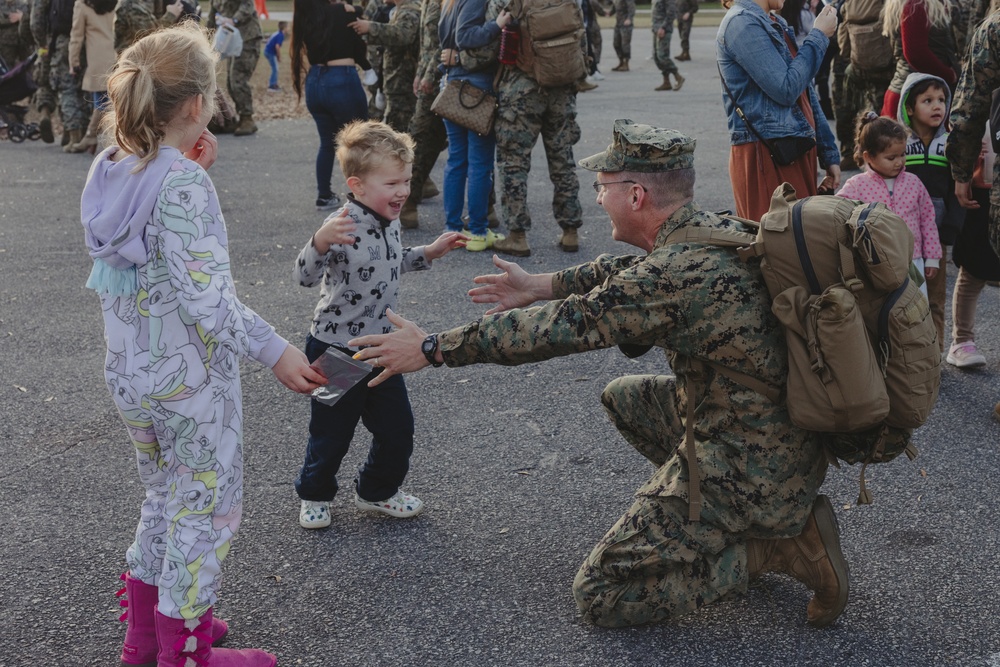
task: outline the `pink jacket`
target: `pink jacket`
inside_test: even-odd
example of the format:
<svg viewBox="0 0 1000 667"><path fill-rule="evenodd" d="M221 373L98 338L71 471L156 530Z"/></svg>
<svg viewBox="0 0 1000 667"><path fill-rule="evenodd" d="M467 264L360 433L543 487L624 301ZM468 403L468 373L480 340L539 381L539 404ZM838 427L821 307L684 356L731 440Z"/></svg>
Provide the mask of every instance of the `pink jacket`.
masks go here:
<svg viewBox="0 0 1000 667"><path fill-rule="evenodd" d="M936 266L943 254L935 221L935 212L933 204L926 188L917 176L909 173L904 170L895 178L894 189L890 194L884 178L875 172L867 170L850 178L836 195L869 203L880 202L885 204L905 221L914 238L914 246L913 257L936 261L928 262L928 266Z"/></svg>

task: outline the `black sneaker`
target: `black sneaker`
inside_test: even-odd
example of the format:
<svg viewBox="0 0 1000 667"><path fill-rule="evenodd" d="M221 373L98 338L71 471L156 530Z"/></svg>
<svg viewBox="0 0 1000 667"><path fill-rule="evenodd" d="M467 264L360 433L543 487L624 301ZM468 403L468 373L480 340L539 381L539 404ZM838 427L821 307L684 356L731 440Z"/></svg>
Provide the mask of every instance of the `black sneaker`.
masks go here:
<svg viewBox="0 0 1000 667"><path fill-rule="evenodd" d="M316 208L321 211L332 210L341 205L341 201L337 194L333 194L323 197L318 197L316 200Z"/></svg>

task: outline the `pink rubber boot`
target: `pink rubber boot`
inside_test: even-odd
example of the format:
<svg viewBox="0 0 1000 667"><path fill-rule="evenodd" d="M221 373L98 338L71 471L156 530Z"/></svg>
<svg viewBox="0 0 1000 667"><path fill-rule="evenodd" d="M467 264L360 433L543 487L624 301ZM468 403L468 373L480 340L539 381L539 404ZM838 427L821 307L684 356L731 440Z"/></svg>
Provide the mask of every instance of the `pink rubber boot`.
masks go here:
<svg viewBox="0 0 1000 667"><path fill-rule="evenodd" d="M232 649L214 648L211 643L211 636L207 633L212 629L213 611L210 607L200 618L188 620L172 618L161 614L157 611L155 615L155 627L159 650L157 657L157 667L187 667L192 664L201 667L276 667L277 657L259 649Z"/></svg>
<svg viewBox="0 0 1000 667"><path fill-rule="evenodd" d="M124 573L120 576L126 586L118 591L118 597L126 596L118 603L126 610L119 619L127 622L126 634L121 657L121 667L156 667L158 647L155 628L155 608L158 601L158 589ZM212 632L213 644L219 644L228 632L228 626L224 621L213 618Z"/></svg>

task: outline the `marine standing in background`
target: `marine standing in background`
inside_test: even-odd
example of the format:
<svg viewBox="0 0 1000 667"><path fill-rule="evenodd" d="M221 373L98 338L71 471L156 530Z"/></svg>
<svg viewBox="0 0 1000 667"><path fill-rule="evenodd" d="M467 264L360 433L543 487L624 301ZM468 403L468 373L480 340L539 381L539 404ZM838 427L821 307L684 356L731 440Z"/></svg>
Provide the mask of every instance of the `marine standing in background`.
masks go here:
<svg viewBox="0 0 1000 667"><path fill-rule="evenodd" d="M30 22L28 5L22 0L0 0L0 55L9 70L29 56L32 50L26 40L23 28L24 24Z"/></svg>
<svg viewBox="0 0 1000 667"><path fill-rule="evenodd" d="M114 47L119 54L134 43L141 37L162 27L166 27L175 24L182 12L182 5L180 0L176 0L172 4L165 6L163 15L158 16L147 0L121 0L115 10L116 14L114 26Z"/></svg>
<svg viewBox="0 0 1000 667"><path fill-rule="evenodd" d="M239 121L233 133L236 137L254 134L258 129L253 118L253 99L250 81L260 56L263 35L254 0L211 0L207 23L208 30L215 30L217 26L230 22L238 29L243 41L243 49L240 55L229 62L227 78L227 88L239 116Z"/></svg>
<svg viewBox="0 0 1000 667"><path fill-rule="evenodd" d="M368 20L359 20L350 24L358 35L367 35L368 44L384 47L382 69L382 88L386 103L383 120L398 132L407 132L416 109L417 100L413 87L420 50L421 4L416 0L388 0L385 4L392 7L388 23L381 23Z"/></svg>
<svg viewBox="0 0 1000 667"><path fill-rule="evenodd" d="M676 65L670 57L670 45L674 22L677 12L677 0L654 0L652 12L652 30L654 38L653 54L655 63L662 74L663 78L662 84L654 89L657 91L680 90L685 80L680 74ZM676 82L672 85L670 81L672 73Z"/></svg>
<svg viewBox="0 0 1000 667"><path fill-rule="evenodd" d="M384 47L367 44L367 56L372 68L378 77L374 84L366 84L370 95L368 109L368 116L370 120L383 120L385 105L384 93L382 93L383 75L383 65ZM381 0L369 0L365 7L363 14L365 20L382 23L387 23L389 19L389 14L392 7Z"/></svg>
<svg viewBox="0 0 1000 667"><path fill-rule="evenodd" d="M681 53L677 56L676 60L683 61L687 61L691 60L690 53L690 34L693 23L694 14L699 10L699 0L677 0L677 26L681 49Z"/></svg>
<svg viewBox="0 0 1000 667"><path fill-rule="evenodd" d="M63 131L61 143L64 149L80 141L89 122L90 114L90 105L85 99L82 89L82 78L74 76L70 69L69 60L70 33L72 26L73 4L72 0L53 0L49 3L48 16L48 29L50 58L50 82L58 95Z"/></svg>
<svg viewBox="0 0 1000 667"><path fill-rule="evenodd" d="M48 19L50 0L31 0L29 28L36 48L39 53L33 73L33 77L38 88L34 95L33 102L40 115L39 128L42 140L46 143L54 143L54 135L51 122L51 116L57 109L57 99L50 81L50 63Z"/></svg>
<svg viewBox="0 0 1000 667"><path fill-rule="evenodd" d="M613 45L619 60L618 64L611 71L625 72L629 71L629 61L631 57L631 43L635 13L636 11L635 0L613 0L611 9L604 14L609 15L614 15L616 20L613 37Z"/></svg>
<svg viewBox="0 0 1000 667"><path fill-rule="evenodd" d="M500 174L501 210L509 231L507 237L494 243L493 248L496 252L524 257L531 254L525 233L532 227L528 203L528 176L531 166L531 153L540 135L544 146L550 179L553 185L552 212L561 230L558 246L565 252L577 252L579 245L577 229L582 225L582 208L579 197L579 181L573 156L573 146L580 140L581 132L577 122L576 103L577 88L575 83L556 87L542 87L531 75L516 66L505 67L496 88L499 103L494 129L496 136L496 167ZM489 0L485 21L495 21L500 12L508 6L508 0ZM521 44L528 38L521 32Z"/></svg>
<svg viewBox="0 0 1000 667"><path fill-rule="evenodd" d="M447 136L442 119L429 110L439 89L441 74L438 68L441 49L438 28L441 12L441 0L423 0L421 8L420 33L420 48L416 72L413 79L413 87L417 102L415 111L409 126L409 133L416 143L414 155L410 194L400 212L399 220L402 228L416 228L418 224L417 204L423 199L436 195L440 191L429 177L439 154L447 147Z"/></svg>

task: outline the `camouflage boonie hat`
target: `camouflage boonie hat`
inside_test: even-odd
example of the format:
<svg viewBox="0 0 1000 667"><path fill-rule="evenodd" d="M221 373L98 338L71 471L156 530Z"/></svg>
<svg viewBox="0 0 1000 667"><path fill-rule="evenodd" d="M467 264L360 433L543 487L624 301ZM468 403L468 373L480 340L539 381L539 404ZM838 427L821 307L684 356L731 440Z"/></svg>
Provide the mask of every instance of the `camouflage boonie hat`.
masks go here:
<svg viewBox="0 0 1000 667"><path fill-rule="evenodd" d="M643 124L638 124L628 119L619 119L614 122L613 142L605 151L579 161L579 165L585 169L597 172L618 172L623 171L646 172L657 172L693 168L693 154L696 141L677 131Z"/></svg>

